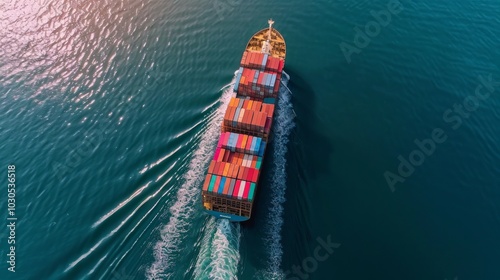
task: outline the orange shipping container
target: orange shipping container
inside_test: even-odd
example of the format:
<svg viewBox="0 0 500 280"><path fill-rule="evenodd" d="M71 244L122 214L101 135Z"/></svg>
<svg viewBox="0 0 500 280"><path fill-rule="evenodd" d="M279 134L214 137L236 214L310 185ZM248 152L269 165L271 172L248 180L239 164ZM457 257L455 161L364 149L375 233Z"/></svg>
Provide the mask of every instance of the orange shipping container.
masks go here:
<svg viewBox="0 0 500 280"><path fill-rule="evenodd" d="M248 138L248 135L244 135L243 138L241 146L242 149L245 149Z"/></svg>
<svg viewBox="0 0 500 280"><path fill-rule="evenodd" d="M220 158L219 162L220 160L220 162L224 162L224 158L226 158L230 151L231 150L224 149L224 153L222 153L222 149L223 150L221 147L221 153L219 154Z"/></svg>
<svg viewBox="0 0 500 280"><path fill-rule="evenodd" d="M231 177L233 170L233 165L229 163L228 162L229 166L227 174L227 177Z"/></svg>
<svg viewBox="0 0 500 280"><path fill-rule="evenodd" d="M224 167L223 176L227 176L226 177L228 176L229 167L230 167L229 163L224 163Z"/></svg>
<svg viewBox="0 0 500 280"><path fill-rule="evenodd" d="M254 126L254 130L258 130L259 129L260 119L260 114L261 113L257 112L255 117L254 118L253 124Z"/></svg>
<svg viewBox="0 0 500 280"><path fill-rule="evenodd" d="M239 167L237 165L233 164L233 169L232 173L230 177L235 178L236 178L239 170Z"/></svg>
<svg viewBox="0 0 500 280"><path fill-rule="evenodd" d="M210 163L208 171L209 174L212 174L214 169L215 163L215 162L213 159Z"/></svg>
<svg viewBox="0 0 500 280"><path fill-rule="evenodd" d="M250 100L249 103L249 108L247 109L252 110L253 105L254 101L252 100Z"/></svg>
<svg viewBox="0 0 500 280"><path fill-rule="evenodd" d="M227 195L229 188L231 179L230 181L230 179L226 177L226 182L225 180L224 188L222 193L226 195Z"/></svg>
<svg viewBox="0 0 500 280"><path fill-rule="evenodd" d="M253 111L249 111L251 110L247 111L248 113L248 117L246 118L245 125L245 129L250 129L250 123L253 115Z"/></svg>

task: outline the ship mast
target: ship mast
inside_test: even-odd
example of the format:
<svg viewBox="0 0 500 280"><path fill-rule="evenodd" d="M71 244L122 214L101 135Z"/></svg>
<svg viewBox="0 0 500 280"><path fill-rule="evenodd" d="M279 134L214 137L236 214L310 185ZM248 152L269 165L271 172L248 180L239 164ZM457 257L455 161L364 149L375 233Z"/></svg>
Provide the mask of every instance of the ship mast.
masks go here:
<svg viewBox="0 0 500 280"><path fill-rule="evenodd" d="M267 39L269 43L271 40L271 36L272 26L274 23L275 22L271 19L268 20L269 28L268 35L268 39Z"/></svg>
<svg viewBox="0 0 500 280"><path fill-rule="evenodd" d="M262 42L262 52L264 53L271 54L272 48L271 42L272 26L274 23L275 22L271 19L268 20L269 27L268 31L267 40Z"/></svg>

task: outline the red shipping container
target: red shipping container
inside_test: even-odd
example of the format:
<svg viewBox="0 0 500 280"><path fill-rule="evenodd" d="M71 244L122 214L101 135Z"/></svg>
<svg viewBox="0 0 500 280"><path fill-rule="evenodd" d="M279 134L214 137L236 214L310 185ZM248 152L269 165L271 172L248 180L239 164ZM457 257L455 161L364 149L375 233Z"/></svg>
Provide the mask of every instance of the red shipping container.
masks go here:
<svg viewBox="0 0 500 280"><path fill-rule="evenodd" d="M223 176L224 169L225 165L225 163L221 162L219 162L219 167L217 176L218 175Z"/></svg>
<svg viewBox="0 0 500 280"><path fill-rule="evenodd" d="M270 67L271 71L275 71L276 69L276 59L275 57L271 57L271 65Z"/></svg>
<svg viewBox="0 0 500 280"><path fill-rule="evenodd" d="M260 112L259 111L256 125L258 130L260 131L263 128L261 127L262 121L262 117L264 113Z"/></svg>
<svg viewBox="0 0 500 280"><path fill-rule="evenodd" d="M225 123L226 126L232 126L232 120L234 117L234 107L229 107L228 109L229 113Z"/></svg>
<svg viewBox="0 0 500 280"><path fill-rule="evenodd" d="M224 155L224 159L223 157L222 161L227 162L229 161L229 159L231 152L230 150L227 150Z"/></svg>
<svg viewBox="0 0 500 280"><path fill-rule="evenodd" d="M226 132L222 132L224 133L221 133L220 138L220 144L221 146L225 144L224 143ZM215 159L215 154L214 157Z"/></svg>
<svg viewBox="0 0 500 280"><path fill-rule="evenodd" d="M216 176L216 180L214 185L213 192L216 193L219 185L220 183L221 178L220 176Z"/></svg>
<svg viewBox="0 0 500 280"><path fill-rule="evenodd" d="M257 182L258 180L259 175L260 171L259 169L254 169L253 177L252 180L253 182Z"/></svg>
<svg viewBox="0 0 500 280"><path fill-rule="evenodd" d="M253 168L248 168L248 172L246 177L245 178L246 181L252 181L253 175Z"/></svg>
<svg viewBox="0 0 500 280"><path fill-rule="evenodd" d="M233 198L237 198L241 182L240 180L236 180L236 182L234 186L234 189L232 195Z"/></svg>
<svg viewBox="0 0 500 280"><path fill-rule="evenodd" d="M249 117L248 117L246 125L246 129L250 130L251 128L251 123L253 118L254 112L255 111L249 111L250 113L249 112Z"/></svg>
<svg viewBox="0 0 500 280"><path fill-rule="evenodd" d="M251 128L251 122L253 118L254 112L255 111L250 111L250 112L247 122L246 129L250 130Z"/></svg>
<svg viewBox="0 0 500 280"><path fill-rule="evenodd" d="M248 168L244 166L243 165L243 169L242 180L246 180L246 179L248 175Z"/></svg>
<svg viewBox="0 0 500 280"><path fill-rule="evenodd" d="M245 185L244 193L243 194L243 198L244 200L248 200L248 196L250 188L250 184L251 184L248 180Z"/></svg>
<svg viewBox="0 0 500 280"><path fill-rule="evenodd" d="M253 142L253 137L249 135L245 146L245 150L249 150L249 148L251 144L252 140Z"/></svg>
<svg viewBox="0 0 500 280"><path fill-rule="evenodd" d="M248 176L248 174L249 168L245 167L243 167L244 169L243 176L243 180L246 180Z"/></svg>
<svg viewBox="0 0 500 280"><path fill-rule="evenodd" d="M229 140L230 134L230 132L226 132L225 135L223 143L223 145L226 145L227 146Z"/></svg>
<svg viewBox="0 0 500 280"><path fill-rule="evenodd" d="M223 120L223 122L226 126L227 123L228 118L229 120L230 111L230 107L228 107L225 112Z"/></svg>
<svg viewBox="0 0 500 280"><path fill-rule="evenodd" d="M254 112L253 117L252 115L252 120L250 122L250 128L251 130L255 130L256 126L255 124L258 112Z"/></svg>
<svg viewBox="0 0 500 280"><path fill-rule="evenodd" d="M217 162L218 155L219 157L220 149L222 148L218 147L217 147L215 152L214 155L213 160L216 160Z"/></svg>
<svg viewBox="0 0 500 280"><path fill-rule="evenodd" d="M254 111L258 111L256 110L257 104L258 100L257 102L256 100L254 101L253 101L251 110Z"/></svg>
<svg viewBox="0 0 500 280"><path fill-rule="evenodd" d="M238 134L237 136L236 145L235 147L237 151L239 150L241 145L242 139L242 137L243 139L242 134ZM241 129L241 125L240 123L240 127Z"/></svg>
<svg viewBox="0 0 500 280"><path fill-rule="evenodd" d="M218 174L220 166L220 162L216 162L214 167L213 174L218 175L219 173Z"/></svg>
<svg viewBox="0 0 500 280"><path fill-rule="evenodd" d="M267 67L269 71L273 71L274 59L274 57L269 56L268 60L268 64Z"/></svg>
<svg viewBox="0 0 500 280"><path fill-rule="evenodd" d="M204 184L203 185L203 189L201 190L206 191L208 190L208 188L211 178L211 174L207 174L205 178Z"/></svg>

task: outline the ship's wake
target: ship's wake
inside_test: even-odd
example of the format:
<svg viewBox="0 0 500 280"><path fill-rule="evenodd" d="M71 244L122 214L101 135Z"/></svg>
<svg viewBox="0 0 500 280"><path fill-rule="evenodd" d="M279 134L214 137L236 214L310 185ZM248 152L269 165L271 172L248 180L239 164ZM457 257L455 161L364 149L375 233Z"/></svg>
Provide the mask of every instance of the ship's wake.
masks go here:
<svg viewBox="0 0 500 280"><path fill-rule="evenodd" d="M208 217L195 246L188 244L183 244L184 240L193 233L193 224L201 222L196 205L199 201L199 194L204 175L220 131L220 125L230 99L233 95L232 90L233 79L232 83L224 87L220 106L211 117L210 121L190 162L188 170L183 177L182 187L178 190L176 201L170 208L170 217L168 223L161 229L161 239L154 245L154 262L146 271L147 279L169 279L173 277L178 260L188 247L198 251L195 266L193 270L193 279L237 279L238 265L240 258L239 246L241 235L240 225L236 223L231 223L227 220L218 220L213 217ZM268 267L264 273L264 279L281 279L285 276L280 268L283 251L281 244L281 230L283 222L283 206L286 187L286 174L285 169L288 138L294 126L294 113L290 102L291 93L286 86L288 82L288 75L284 74L279 96L274 127L274 137L275 145L272 158L273 164L271 175L271 204L266 222L266 231L265 240L268 251Z"/></svg>
<svg viewBox="0 0 500 280"><path fill-rule="evenodd" d="M227 280L237 279L237 274L238 264L240 257L239 248L241 232L240 231L240 225L236 223L231 223L225 219L217 220L213 217L210 217L205 227L204 234L201 241L201 248L196 261L196 267L194 273L194 279L204 279Z"/></svg>
<svg viewBox="0 0 500 280"><path fill-rule="evenodd" d="M231 84L235 81L234 77L232 83L222 88L223 92L221 100L211 105L213 106L220 105L210 117L210 121L200 140L199 144L194 153L189 163L188 170L179 182L183 185L179 189L174 204L169 208L170 216L169 221L161 230L160 234L161 238L154 246L154 261L146 271L146 275L148 279L155 279L172 278L175 271L176 260L181 254L183 249L193 246L182 244L193 231L192 226L196 217L201 217L198 213L199 209L196 205L199 201L200 189L206 169L206 167L213 153L217 138L220 133L220 127L225 111L230 99L233 94Z"/></svg>
<svg viewBox="0 0 500 280"><path fill-rule="evenodd" d="M285 201L286 181L286 162L287 146L290 134L295 125L294 120L295 114L291 102L291 92L287 86L290 77L283 71L283 84L280 88L277 110L276 120L274 125L274 149L272 159L272 174L270 190L271 203L266 222L266 233L264 239L268 251L268 265L263 278L266 279L284 279L284 274L280 267L282 260L283 250L281 242L281 231L283 223L283 205Z"/></svg>

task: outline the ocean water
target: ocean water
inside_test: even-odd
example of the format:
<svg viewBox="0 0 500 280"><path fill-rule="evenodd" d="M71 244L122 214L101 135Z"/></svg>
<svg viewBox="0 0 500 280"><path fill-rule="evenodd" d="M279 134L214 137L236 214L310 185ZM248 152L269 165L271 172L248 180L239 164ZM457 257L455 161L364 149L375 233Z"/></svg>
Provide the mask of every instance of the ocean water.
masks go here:
<svg viewBox="0 0 500 280"><path fill-rule="evenodd" d="M0 4L0 167L2 174L0 206L4 223L0 232L0 279L454 279L500 279L500 39L499 1L418 1L263 1L259 0L159 1L4 0ZM281 89L274 141L268 151L252 221L240 224L212 219L201 212L199 188L217 138L220 122L231 93L231 84L249 36L266 26L270 17L287 42L286 71L291 77ZM15 173L15 207L9 211L8 175ZM15 241L15 272L8 271L11 248L10 239ZM10 231L8 218L15 218L15 229Z"/></svg>

